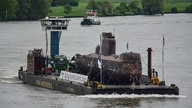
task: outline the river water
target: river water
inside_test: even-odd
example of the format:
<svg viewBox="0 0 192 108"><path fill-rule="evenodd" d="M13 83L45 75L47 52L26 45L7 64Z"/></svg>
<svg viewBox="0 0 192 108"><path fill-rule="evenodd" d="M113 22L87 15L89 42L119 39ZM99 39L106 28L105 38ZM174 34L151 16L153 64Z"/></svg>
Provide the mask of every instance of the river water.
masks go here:
<svg viewBox="0 0 192 108"><path fill-rule="evenodd" d="M41 30L40 21L6 22L0 22L0 108L74 108L87 108L94 107L92 108L106 107L108 108L113 107L117 108L122 107L143 107L151 108L155 107L160 108L192 108L192 56L192 14L166 14L163 16L135 16L113 17L109 17L99 18L102 23L100 26L82 27L80 25L81 18L72 18L69 25L68 30L62 32L60 44L60 54L66 54L69 58L77 53L86 54L94 52L95 48L99 43L99 37L102 32L112 32L116 37L116 53L119 54L126 51L126 44L129 43L129 51L140 53L142 58L143 74L147 74L146 64L147 62L147 48L150 47L153 49L152 63L152 67L156 69L159 73L160 78L162 79L162 48L163 34L165 38L165 79L167 86L174 82L180 89L180 96L158 95L120 95L116 94L110 95L91 95L79 96L71 94L66 94L58 91L54 91L29 85L24 85L17 77L19 66L26 66L26 56L29 50L36 48L42 48L45 52L45 32Z"/></svg>

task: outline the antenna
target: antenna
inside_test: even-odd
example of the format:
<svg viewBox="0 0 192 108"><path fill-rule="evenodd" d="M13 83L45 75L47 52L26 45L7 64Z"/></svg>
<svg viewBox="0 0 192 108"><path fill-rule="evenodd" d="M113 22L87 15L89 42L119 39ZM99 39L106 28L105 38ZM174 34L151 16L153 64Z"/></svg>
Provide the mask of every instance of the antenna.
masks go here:
<svg viewBox="0 0 192 108"><path fill-rule="evenodd" d="M100 82L102 85L102 45L103 47L102 42L102 35L100 35L100 50L99 54L100 58L99 57L101 65L100 72Z"/></svg>
<svg viewBox="0 0 192 108"><path fill-rule="evenodd" d="M8 13L7 9L5 12L6 20L7 22Z"/></svg>
<svg viewBox="0 0 192 108"><path fill-rule="evenodd" d="M47 67L48 65L48 53L47 55L48 51L48 40L47 29L45 28L46 41L46 63L45 63Z"/></svg>
<svg viewBox="0 0 192 108"><path fill-rule="evenodd" d="M115 36L115 29L113 27L113 36Z"/></svg>
<svg viewBox="0 0 192 108"><path fill-rule="evenodd" d="M164 76L164 50L165 42L164 33L163 35L163 39L162 52L162 80L165 81Z"/></svg>

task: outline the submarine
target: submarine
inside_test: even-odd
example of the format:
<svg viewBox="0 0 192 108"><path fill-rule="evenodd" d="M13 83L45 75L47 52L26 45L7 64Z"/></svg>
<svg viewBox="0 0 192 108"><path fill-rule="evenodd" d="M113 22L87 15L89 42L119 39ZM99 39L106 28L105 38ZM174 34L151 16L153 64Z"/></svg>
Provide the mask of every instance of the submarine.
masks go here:
<svg viewBox="0 0 192 108"><path fill-rule="evenodd" d="M131 52L124 52L119 55L116 54L116 43L115 36L111 34L113 33L103 32L100 38L100 45L96 46L96 52L85 55L77 54L70 59L69 59L64 55L59 55L59 38L62 30L66 30L68 25L68 19L57 17L50 17L42 20L42 25L46 30L50 30L51 34L50 54L50 58L47 53L47 48L45 55L42 49L37 49L29 50L29 53L27 55L27 66L21 66L18 72L18 76L20 80L22 80L24 84L28 84L45 88L60 91L66 93L70 93L79 95L94 94L111 94L115 93L120 94L160 94L162 95L166 94L171 95L179 95L179 88L176 84L166 85L165 81L161 81L158 77L158 72L151 68L151 60L152 48L148 48L148 75L142 75L142 65L141 58L139 53ZM53 21L55 23L49 23Z"/></svg>
<svg viewBox="0 0 192 108"><path fill-rule="evenodd" d="M93 80L100 81L100 75L99 71L102 70L102 78L103 84L121 85L125 85L130 84L134 82L139 82L140 79L142 74L142 67L140 55L139 53L128 52L122 53L119 55L117 55L115 54L116 50L116 43L115 36L112 36L112 33L108 33L104 32L103 34L102 32L101 43L102 47L101 47L98 45L95 52L87 55L80 55L76 61L78 67L79 67L81 74L84 74L89 75L90 80ZM100 68L99 69L98 61L99 55L102 59L102 63Z"/></svg>

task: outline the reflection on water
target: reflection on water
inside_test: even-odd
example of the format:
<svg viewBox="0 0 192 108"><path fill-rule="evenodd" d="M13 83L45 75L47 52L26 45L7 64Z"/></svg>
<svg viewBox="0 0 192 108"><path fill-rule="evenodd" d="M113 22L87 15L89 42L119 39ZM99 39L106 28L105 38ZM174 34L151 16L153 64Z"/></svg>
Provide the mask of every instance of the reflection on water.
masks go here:
<svg viewBox="0 0 192 108"><path fill-rule="evenodd" d="M157 106L157 102L159 104L161 104L165 102L177 102L179 98L167 98L163 97L159 98L158 97L154 98L106 98L108 99L104 98L106 99L102 98L92 99L91 100L96 102L96 107L115 107L113 106L118 107L139 107L147 105L148 106Z"/></svg>
<svg viewBox="0 0 192 108"><path fill-rule="evenodd" d="M115 94L107 94L103 95L86 95L78 96L76 97L83 98L90 98L90 100L96 103L96 107L127 107L138 107L148 105L146 106L151 106L157 104L161 104L165 102L176 102L180 99L178 98L186 98L186 96L178 95L180 96L174 95L140 95L130 94L132 95L126 94L121 94L123 95Z"/></svg>

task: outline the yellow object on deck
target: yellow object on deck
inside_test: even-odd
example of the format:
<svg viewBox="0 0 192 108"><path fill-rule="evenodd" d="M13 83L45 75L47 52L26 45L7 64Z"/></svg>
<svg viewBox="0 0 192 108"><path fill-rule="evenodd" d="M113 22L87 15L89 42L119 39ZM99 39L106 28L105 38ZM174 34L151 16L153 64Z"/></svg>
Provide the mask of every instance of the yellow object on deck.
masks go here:
<svg viewBox="0 0 192 108"><path fill-rule="evenodd" d="M97 88L104 88L104 84L101 83L97 81L95 81L95 82L97 86Z"/></svg>
<svg viewBox="0 0 192 108"><path fill-rule="evenodd" d="M152 83L156 85L159 85L160 83L160 79L157 77L152 77L151 80Z"/></svg>

